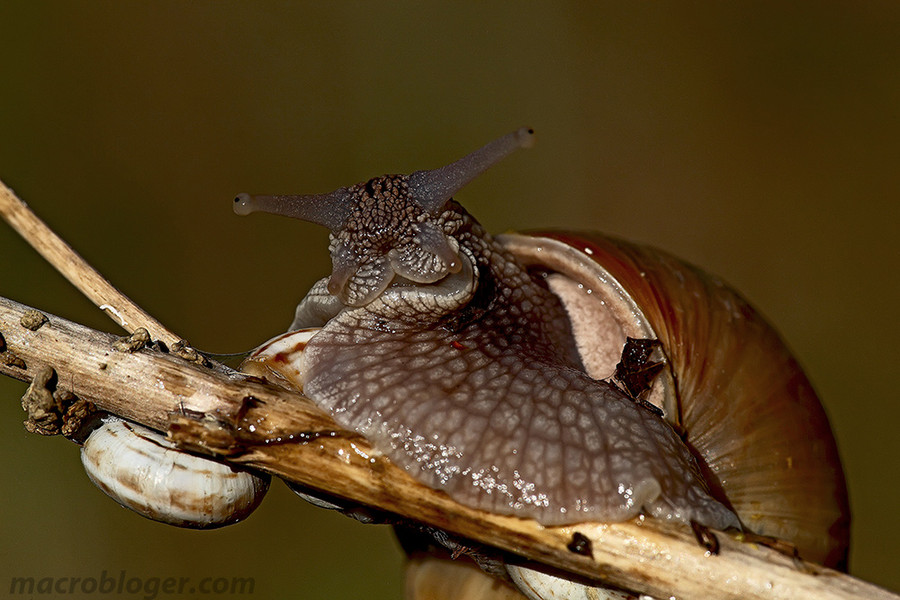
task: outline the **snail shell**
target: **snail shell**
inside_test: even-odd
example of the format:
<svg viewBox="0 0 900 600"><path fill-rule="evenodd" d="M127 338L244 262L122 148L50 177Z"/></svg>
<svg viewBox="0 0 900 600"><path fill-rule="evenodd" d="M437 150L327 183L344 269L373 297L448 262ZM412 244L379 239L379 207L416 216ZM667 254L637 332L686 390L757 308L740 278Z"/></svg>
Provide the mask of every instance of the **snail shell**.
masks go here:
<svg viewBox="0 0 900 600"><path fill-rule="evenodd" d="M250 360L294 383L345 427L356 429L409 473L461 502L486 510L534 518L547 525L628 519L641 512L653 517L721 528L738 526L793 542L803 557L837 567L846 563L849 516L843 475L828 421L805 375L774 331L748 303L717 279L662 252L593 234L506 235L492 238L450 197L476 175L520 145L527 136L521 129L442 169L403 176L385 176L322 196L238 196L236 212L263 210L314 221L331 228L332 276L317 283L299 306L291 330L314 327L323 329L284 334L257 350ZM658 340L661 348L649 363L660 362L662 371L637 398L610 384L628 338Z"/></svg>
<svg viewBox="0 0 900 600"><path fill-rule="evenodd" d="M268 489L270 477L237 470L226 464L180 451L160 434L137 424L115 419L106 422L91 433L81 449L82 462L90 480L115 501L147 518L176 526L200 529L221 527L243 520L258 506Z"/></svg>
<svg viewBox="0 0 900 600"><path fill-rule="evenodd" d="M596 587L550 575L544 572L520 567L508 566L511 582L507 583L484 572L473 562L416 554L409 559L406 572L406 598L412 600L612 600L654 600L648 596L637 597L633 594L601 587Z"/></svg>

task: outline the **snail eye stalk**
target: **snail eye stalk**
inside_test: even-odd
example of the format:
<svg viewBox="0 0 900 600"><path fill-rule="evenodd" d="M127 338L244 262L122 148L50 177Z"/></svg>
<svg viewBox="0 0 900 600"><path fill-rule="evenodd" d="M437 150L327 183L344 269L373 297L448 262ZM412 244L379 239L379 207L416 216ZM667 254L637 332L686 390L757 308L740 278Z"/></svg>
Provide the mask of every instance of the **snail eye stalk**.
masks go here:
<svg viewBox="0 0 900 600"><path fill-rule="evenodd" d="M325 226L333 232L338 231L343 225L350 211L351 206L349 200L351 196L346 188L341 188L328 194L312 195L253 195L245 193L238 194L235 198L233 207L235 213L242 216L257 212L262 212L295 218Z"/></svg>
<svg viewBox="0 0 900 600"><path fill-rule="evenodd" d="M446 166L433 170L417 171L409 175L410 196L414 199L429 213L434 213L460 190L484 172L520 148L531 148L534 143L534 133L532 129L523 127L491 142L481 148Z"/></svg>

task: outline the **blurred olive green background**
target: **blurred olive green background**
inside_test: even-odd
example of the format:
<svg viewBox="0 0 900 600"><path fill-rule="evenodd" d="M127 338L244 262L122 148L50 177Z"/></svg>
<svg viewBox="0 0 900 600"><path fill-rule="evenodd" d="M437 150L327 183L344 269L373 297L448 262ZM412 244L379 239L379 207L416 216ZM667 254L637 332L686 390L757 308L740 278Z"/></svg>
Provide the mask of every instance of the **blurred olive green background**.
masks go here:
<svg viewBox="0 0 900 600"><path fill-rule="evenodd" d="M854 513L852 573L888 587L900 589L900 502L898 355L900 144L900 4L894 3L491 3L418 3L52 2L0 2L0 177L94 265L141 305L200 348L219 353L246 350L286 327L303 292L329 269L326 232L314 226L269 216L235 217L230 202L236 191L320 193L383 173L438 167L523 124L536 128L539 145L496 168L457 197L492 230L550 227L602 230L667 249L728 279L776 323L807 369L831 417L845 463ZM74 444L25 434L18 400L25 385L0 379L3 511L0 523L0 591L12 576L99 576L102 570L134 576L251 576L256 582L255 598L399 598L401 553L387 528L366 526L304 504L278 484L258 512L243 524L215 532L182 531L143 520L113 503L87 482ZM110 332L117 329L0 223L0 295Z"/></svg>

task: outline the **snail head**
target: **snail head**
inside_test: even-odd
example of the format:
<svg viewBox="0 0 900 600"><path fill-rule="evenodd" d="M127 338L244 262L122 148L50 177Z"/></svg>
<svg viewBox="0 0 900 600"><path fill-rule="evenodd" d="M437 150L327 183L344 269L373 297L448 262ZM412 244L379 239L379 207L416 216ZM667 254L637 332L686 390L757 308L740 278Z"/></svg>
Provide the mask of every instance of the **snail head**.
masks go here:
<svg viewBox="0 0 900 600"><path fill-rule="evenodd" d="M409 175L386 175L320 195L261 195L239 194L234 200L234 211L241 216L254 212L266 212L296 218L326 226L331 230L330 252L334 269L328 281L328 291L348 306L361 306L370 302L385 290L397 276L415 283L434 283L463 268L458 243L451 235L452 227L442 216L446 205L453 195L486 170L516 150L533 145L533 130L522 128L496 140L451 164L434 170L417 171Z"/></svg>

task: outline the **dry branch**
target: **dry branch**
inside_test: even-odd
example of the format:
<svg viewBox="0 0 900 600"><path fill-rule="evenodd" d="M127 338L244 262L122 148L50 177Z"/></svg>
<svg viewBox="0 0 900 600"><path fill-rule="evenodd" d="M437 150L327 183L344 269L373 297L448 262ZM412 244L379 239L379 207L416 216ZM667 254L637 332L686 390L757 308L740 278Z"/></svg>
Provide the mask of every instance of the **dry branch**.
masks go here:
<svg viewBox="0 0 900 600"><path fill-rule="evenodd" d="M142 326L148 330L154 340L160 340L171 346L180 340L177 336L125 296L91 266L41 220L0 180L0 216L69 281L112 319L129 333Z"/></svg>
<svg viewBox="0 0 900 600"><path fill-rule="evenodd" d="M56 387L95 404L98 408L165 432L183 447L212 454L405 519L435 527L518 556L599 581L665 598L834 598L900 599L887 591L835 571L795 560L764 547L740 542L726 533L719 533L720 555L711 555L699 546L689 529L648 520L613 524L586 524L546 529L533 520L489 514L457 504L444 494L421 485L376 452L361 436L342 430L324 413L301 395L261 381L203 367L151 347L132 352L115 349L117 338L48 314L49 321L33 331L21 324L29 308L0 296L0 373L26 382L54 368ZM592 556L575 553L567 548L577 531L591 540ZM25 236L56 236L15 211L13 217L31 226ZM126 321L129 328L152 325L157 321L142 322L140 313L131 311ZM9 219L11 192L0 189L3 215Z"/></svg>
<svg viewBox="0 0 900 600"><path fill-rule="evenodd" d="M299 394L253 380L235 379L151 348L132 353L112 349L117 338L48 314L49 322L34 332L19 324L28 307L0 297L0 332L5 340L7 353L24 361L26 368L0 364L2 373L27 382L42 368L53 367L60 387L66 386L79 398L92 401L99 408L169 433L182 445L220 455L236 463L264 470L288 480L441 529L571 572L661 597L698 598L899 598L872 585L809 563L800 564L772 550L739 542L720 532L721 554L709 556L688 530L652 521L546 528L530 520L495 515L458 505L442 493L424 487L380 455L357 435L342 430L326 415ZM592 541L593 557L574 553L566 548L577 530Z"/></svg>

